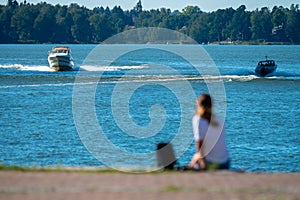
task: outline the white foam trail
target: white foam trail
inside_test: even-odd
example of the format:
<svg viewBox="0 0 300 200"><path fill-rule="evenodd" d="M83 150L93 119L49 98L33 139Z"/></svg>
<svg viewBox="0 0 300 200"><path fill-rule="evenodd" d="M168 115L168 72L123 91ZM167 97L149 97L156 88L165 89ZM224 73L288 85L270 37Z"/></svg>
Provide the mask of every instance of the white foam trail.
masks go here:
<svg viewBox="0 0 300 200"><path fill-rule="evenodd" d="M18 69L22 68L22 65L20 64L14 64L10 65L0 65L0 69L1 68L9 69L8 68Z"/></svg>
<svg viewBox="0 0 300 200"><path fill-rule="evenodd" d="M11 69L15 69L23 71L37 71L46 72L50 72L55 71L48 66L33 66L18 64L12 64L10 65L0 65L0 68Z"/></svg>
<svg viewBox="0 0 300 200"><path fill-rule="evenodd" d="M4 86L0 86L0 88L19 88L36 87L59 87L70 86L74 86L74 83L58 83L56 84L36 84L20 85L14 85ZM76 83L82 85L86 85L95 84L95 82L88 82L84 83Z"/></svg>
<svg viewBox="0 0 300 200"><path fill-rule="evenodd" d="M25 66L21 68L21 70L28 71L34 71L47 72L51 72L56 71L47 66Z"/></svg>
<svg viewBox="0 0 300 200"><path fill-rule="evenodd" d="M231 82L232 81L236 81L245 82L257 79L260 77L253 75L241 75L243 76L237 75L224 75L226 76L221 76L221 78L225 81Z"/></svg>
<svg viewBox="0 0 300 200"><path fill-rule="evenodd" d="M80 67L80 70L85 71L93 71L91 72L96 71L94 72L101 71L113 71L130 70L135 70L149 68L147 65L133 66L95 66L89 65L85 65Z"/></svg>

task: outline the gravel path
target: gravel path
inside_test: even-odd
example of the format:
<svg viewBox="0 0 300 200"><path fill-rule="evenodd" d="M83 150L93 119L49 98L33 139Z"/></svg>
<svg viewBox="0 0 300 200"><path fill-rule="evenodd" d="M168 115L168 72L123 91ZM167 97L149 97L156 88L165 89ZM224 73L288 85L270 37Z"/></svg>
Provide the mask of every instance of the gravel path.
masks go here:
<svg viewBox="0 0 300 200"><path fill-rule="evenodd" d="M225 171L221 172L176 172L141 174L131 174L107 172L100 173L92 172L85 173L81 172L30 172L8 171L0 171L0 199L7 200L67 200L82 199L86 200L93 199L140 199L144 200L151 199L166 199L170 200L183 199L189 200L196 199L230 199L234 200L239 199L263 199L290 199L292 200L300 199L300 174L265 174L237 173Z"/></svg>

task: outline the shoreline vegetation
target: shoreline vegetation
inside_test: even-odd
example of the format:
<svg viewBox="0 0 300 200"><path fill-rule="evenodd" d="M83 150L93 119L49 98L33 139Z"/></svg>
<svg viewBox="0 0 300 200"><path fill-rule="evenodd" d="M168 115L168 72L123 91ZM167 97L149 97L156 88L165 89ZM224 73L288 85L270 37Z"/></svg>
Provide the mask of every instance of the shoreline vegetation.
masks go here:
<svg viewBox="0 0 300 200"><path fill-rule="evenodd" d="M120 170L115 169L103 166L93 167L77 166L79 167L69 166L59 166L61 165L53 166L48 166L44 167L40 166L39 167L35 166L29 166L31 167L12 165L6 165L0 164L0 172L3 171L25 172L60 172L81 173L113 173L111 174L120 173L133 173L131 174L148 173L152 174L161 173L171 173L182 172L179 170L158 169L154 168L137 168L139 167L133 168L120 168ZM208 170L211 171L215 171L213 170Z"/></svg>
<svg viewBox="0 0 300 200"><path fill-rule="evenodd" d="M37 167L35 166L29 167L12 165L12 166L0 164L0 172L3 171L27 172L61 172L88 173L137 173L148 173L169 172L176 172L176 170L165 170L151 171L150 169L140 168L134 168L130 169L128 168L124 168L124 172L116 169L114 169L107 167L83 167L85 166L79 167L75 167L69 166L71 167L62 166L56 165L58 166L44 167Z"/></svg>
<svg viewBox="0 0 300 200"><path fill-rule="evenodd" d="M74 3L67 5L54 5L44 2L33 4L28 1L19 2L15 0L7 0L7 5L0 5L0 44L100 44L106 41L110 37L128 30L151 27L164 28L177 31L190 37L200 44L243 45L289 45L300 44L300 10L298 4L292 4L289 9L280 6L258 8L253 11L248 11L246 6L242 5L235 9L233 8L220 9L210 12L204 12L197 6L188 6L180 11L176 10L173 11L167 8L144 10L142 4L141 0L138 1L135 7L130 10L123 10L119 5L112 8L96 7L92 10ZM169 41L162 40L155 43L169 43ZM147 38L143 38L139 41L147 41Z"/></svg>
<svg viewBox="0 0 300 200"><path fill-rule="evenodd" d="M25 172L68 172L87 173L118 173L118 171L113 169L102 167L64 167L57 165L59 166L49 167L30 167L16 166L12 166L4 165L0 164L0 171L6 171Z"/></svg>
<svg viewBox="0 0 300 200"><path fill-rule="evenodd" d="M124 168L119 170L107 167L102 166L96 167L74 166L59 166L61 165L53 166L26 166L8 165L0 164L0 172L3 171L27 172L53 172L88 173L113 173L111 174L120 173L131 173L135 174L144 173L156 174L171 173L187 173L191 172L200 173L221 172L226 172L240 174L299 174L299 172L248 172L244 170L228 169L230 170L217 170L213 169L213 168L205 171L201 171L185 170L186 171L178 170L174 169L174 170L165 169L145 168Z"/></svg>

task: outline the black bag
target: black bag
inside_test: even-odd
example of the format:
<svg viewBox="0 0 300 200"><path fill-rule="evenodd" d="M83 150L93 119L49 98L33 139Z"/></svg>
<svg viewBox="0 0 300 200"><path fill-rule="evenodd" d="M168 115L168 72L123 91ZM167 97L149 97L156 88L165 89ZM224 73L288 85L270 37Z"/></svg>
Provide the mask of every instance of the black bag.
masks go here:
<svg viewBox="0 0 300 200"><path fill-rule="evenodd" d="M172 145L173 144L167 143L159 143L157 146L157 166L165 169L172 170L174 169L174 165L176 164L176 159Z"/></svg>

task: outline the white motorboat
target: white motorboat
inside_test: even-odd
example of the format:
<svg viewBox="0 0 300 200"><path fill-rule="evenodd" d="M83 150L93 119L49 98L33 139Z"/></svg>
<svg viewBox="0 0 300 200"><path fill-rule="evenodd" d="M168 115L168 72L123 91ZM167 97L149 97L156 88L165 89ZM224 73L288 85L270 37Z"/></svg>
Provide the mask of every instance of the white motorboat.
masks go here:
<svg viewBox="0 0 300 200"><path fill-rule="evenodd" d="M74 66L74 62L72 57L70 48L65 46L57 46L53 48L52 49L52 50L48 52L48 60L50 67L56 71L68 71L73 70Z"/></svg>
<svg viewBox="0 0 300 200"><path fill-rule="evenodd" d="M259 61L257 66L255 70L256 73L260 76L264 77L272 74L276 71L277 67L277 65L274 60L268 60L267 56L266 59L267 60Z"/></svg>

